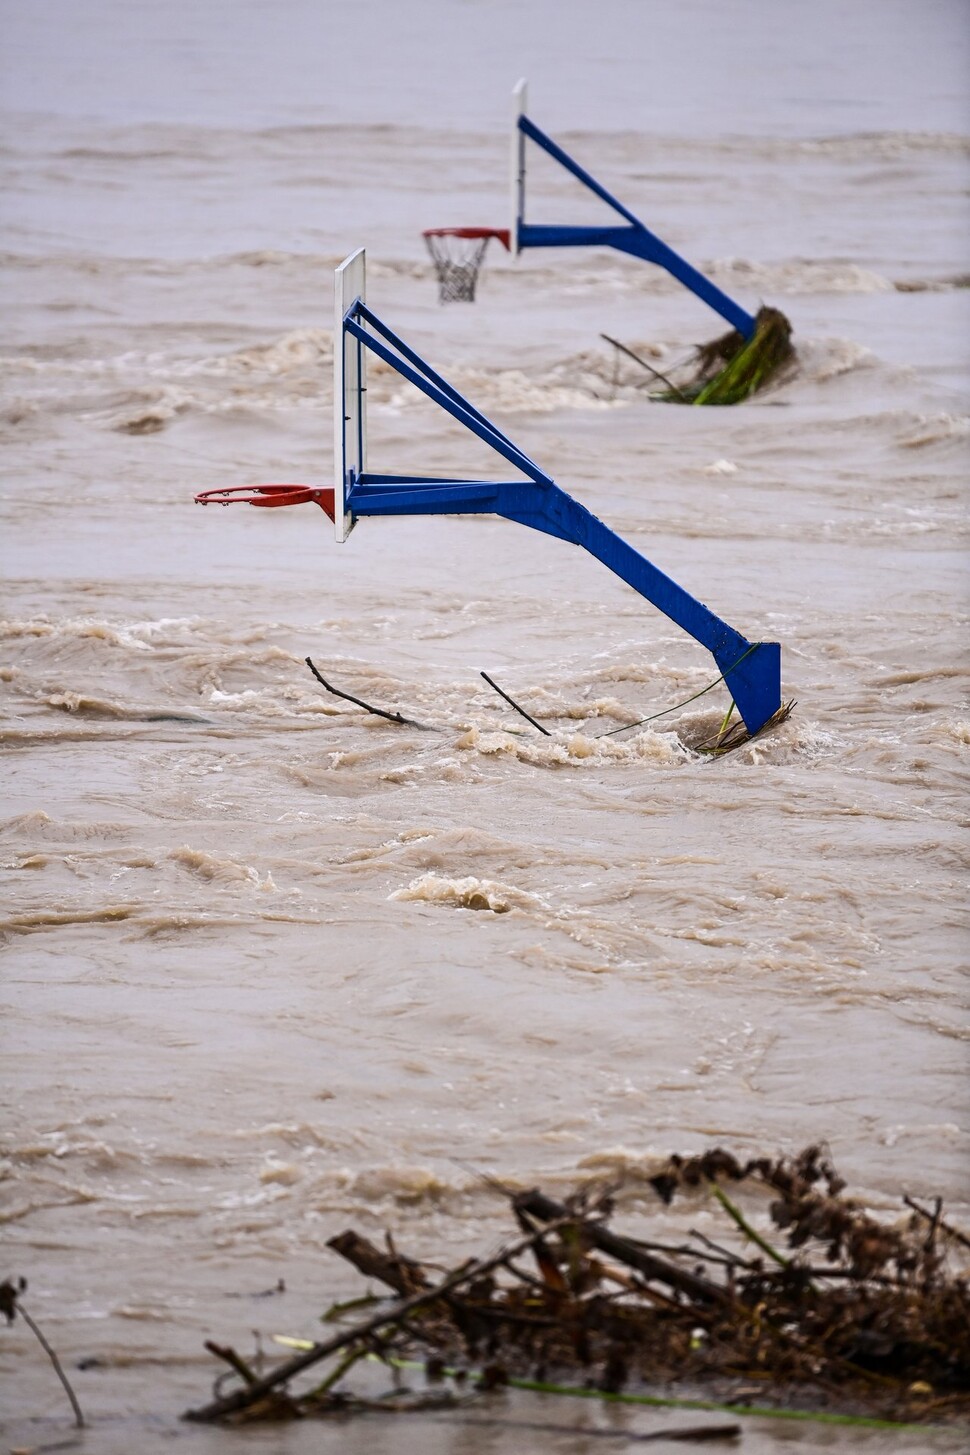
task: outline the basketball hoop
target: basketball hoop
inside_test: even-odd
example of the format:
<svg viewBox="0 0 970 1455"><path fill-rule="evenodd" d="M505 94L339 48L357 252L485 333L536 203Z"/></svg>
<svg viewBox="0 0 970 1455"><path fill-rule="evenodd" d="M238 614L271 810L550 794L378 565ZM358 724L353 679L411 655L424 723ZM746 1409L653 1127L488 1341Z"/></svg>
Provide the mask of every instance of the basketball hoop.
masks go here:
<svg viewBox="0 0 970 1455"><path fill-rule="evenodd" d="M439 284L439 300L443 303L454 301L474 301L477 279L490 240L495 237L509 250L509 230L469 227L427 229L423 235L434 265Z"/></svg>
<svg viewBox="0 0 970 1455"><path fill-rule="evenodd" d="M280 507L305 503L317 503L330 519L334 521L334 492L332 488L320 488L294 484L264 484L220 488L204 491L194 497L196 503L203 505L216 504L226 506L238 503L243 503L259 507Z"/></svg>
<svg viewBox="0 0 970 1455"><path fill-rule="evenodd" d="M334 430L334 489L294 483L211 488L195 496L198 503L241 504L272 507L316 503L333 521L337 540L345 541L356 523L367 518L492 515L521 525L585 550L711 653L750 736L778 718L781 701L781 651L779 642L749 641L626 542L576 500L367 306L364 249L359 248L340 264L335 274L333 426ZM502 478L490 479L376 471L367 467L367 360L372 355L503 460ZM722 729L714 747L737 746ZM473 231L470 240L485 241L497 231ZM461 231L448 229L444 235L461 237ZM498 235L507 246L511 234ZM508 479L510 465L518 478Z"/></svg>

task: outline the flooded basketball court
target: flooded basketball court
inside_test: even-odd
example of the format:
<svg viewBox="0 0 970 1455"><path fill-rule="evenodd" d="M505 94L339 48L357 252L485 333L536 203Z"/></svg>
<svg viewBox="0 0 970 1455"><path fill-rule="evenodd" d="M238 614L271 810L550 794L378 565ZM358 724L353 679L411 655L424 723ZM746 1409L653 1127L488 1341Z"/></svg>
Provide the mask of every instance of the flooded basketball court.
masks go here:
<svg viewBox="0 0 970 1455"><path fill-rule="evenodd" d="M847 1181L887 1208L906 1190L944 1196L956 1217L967 1214L965 883L968 376L966 39L958 5L819 4L801 37L770 4L607 5L592 35L583 7L421 4L326 10L311 4L102 4L6 8L11 40L4 95L3 580L3 1125L0 1182L6 1273L28 1277L27 1305L61 1355L92 1425L81 1449L312 1450L517 1453L522 1438L438 1420L226 1433L179 1424L180 1410L205 1401L216 1371L203 1339L271 1350L273 1333L313 1338L323 1309L361 1286L324 1245L349 1224L427 1258L496 1246L506 1211L477 1171L559 1194L587 1178L626 1176L627 1226L674 1235L709 1212L662 1211L643 1182L658 1158L720 1142L747 1153L827 1140ZM723 689L638 729L602 735L692 697L716 675L707 653L593 560L561 542L494 518L362 521L342 547L320 510L197 510L197 491L253 481L331 482L333 266L366 244L371 306L573 495L748 638L780 640L789 723L719 761L690 747L724 718ZM428 225L507 222L507 93L527 73L535 119L745 307L772 302L793 320L799 367L791 379L736 410L651 404L640 372L599 337L617 336L665 371L722 324L662 272L607 251L489 252L476 303L441 306L420 233ZM371 468L464 476L488 468L486 451L392 373L373 368L367 389ZM7 1445L48 1445L69 1432L70 1410L43 1355L21 1323L0 1333ZM543 1447L578 1455L608 1443L582 1430L641 1431L697 1417L519 1397L504 1412L568 1426ZM850 1449L848 1432L771 1421L745 1428L745 1451ZM426 731L382 721L321 691L305 656L341 689L422 722ZM557 214L571 193L536 167L536 216ZM553 733L541 738L481 680L483 669ZM951 1435L894 1436L897 1450L957 1449ZM886 1448L860 1430L851 1449Z"/></svg>

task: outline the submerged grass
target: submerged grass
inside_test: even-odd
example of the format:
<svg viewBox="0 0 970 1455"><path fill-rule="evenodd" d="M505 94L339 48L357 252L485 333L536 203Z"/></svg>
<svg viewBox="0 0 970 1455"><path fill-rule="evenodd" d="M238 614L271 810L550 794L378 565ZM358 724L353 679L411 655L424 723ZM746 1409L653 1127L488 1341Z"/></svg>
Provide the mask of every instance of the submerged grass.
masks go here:
<svg viewBox="0 0 970 1455"><path fill-rule="evenodd" d="M741 747L756 738L787 721L797 703L793 699L783 703L755 734L751 734L742 720L730 722L736 705L732 701L716 735L708 741L693 745L695 751L709 757L722 756Z"/></svg>
<svg viewBox="0 0 970 1455"><path fill-rule="evenodd" d="M792 328L788 319L779 309L763 306L757 314L755 332L749 340L734 329L698 349L694 377L676 389L652 397L665 401L701 405L734 405L742 402L764 387L795 354L791 341Z"/></svg>

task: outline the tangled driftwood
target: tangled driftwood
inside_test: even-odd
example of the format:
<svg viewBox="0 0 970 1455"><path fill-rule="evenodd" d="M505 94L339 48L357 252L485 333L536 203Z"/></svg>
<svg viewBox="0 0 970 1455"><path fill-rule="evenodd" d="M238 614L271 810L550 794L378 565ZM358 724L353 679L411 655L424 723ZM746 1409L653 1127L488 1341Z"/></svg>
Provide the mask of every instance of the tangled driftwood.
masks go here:
<svg viewBox="0 0 970 1455"><path fill-rule="evenodd" d="M337 1387L351 1365L368 1353L393 1363L421 1356L430 1374L459 1373L477 1389L509 1382L554 1389L568 1379L609 1395L626 1388L706 1391L723 1400L846 1411L906 1421L966 1419L970 1414L970 1291L964 1265L970 1241L943 1216L942 1205L903 1198L902 1216L891 1221L845 1196L845 1186L822 1147L813 1146L794 1158L739 1159L720 1148L689 1159L674 1157L649 1180L661 1201L705 1192L724 1215L725 1236L719 1243L695 1231L676 1246L638 1239L612 1229L613 1195L599 1188L560 1202L538 1191L507 1193L521 1236L489 1258L472 1261L436 1281L426 1265L399 1252L390 1239L384 1251L352 1229L331 1239L329 1247L397 1296L378 1303L372 1315L259 1375L234 1351L210 1346L240 1377L240 1387L187 1416L197 1420L312 1413L352 1407L355 1401ZM281 1392L297 1374L338 1354L341 1362L317 1387L302 1395ZM777 1234L761 1232L736 1200L735 1187L759 1198Z"/></svg>

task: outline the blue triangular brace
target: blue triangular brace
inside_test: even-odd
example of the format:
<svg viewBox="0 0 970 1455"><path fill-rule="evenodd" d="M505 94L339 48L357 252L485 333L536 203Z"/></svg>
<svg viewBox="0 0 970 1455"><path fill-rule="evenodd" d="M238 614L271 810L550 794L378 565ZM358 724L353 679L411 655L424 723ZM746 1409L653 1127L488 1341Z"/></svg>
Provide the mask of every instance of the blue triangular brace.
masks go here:
<svg viewBox="0 0 970 1455"><path fill-rule="evenodd" d="M520 114L517 123L520 134L535 143L606 204L624 220L625 226L568 226L527 224L524 219L524 181L520 182L518 193L518 215L515 219L518 248L582 246L608 246L661 266L719 314L746 339L754 337L756 319L658 237L525 115Z"/></svg>
<svg viewBox="0 0 970 1455"><path fill-rule="evenodd" d="M351 517L493 513L584 548L711 652L750 734L758 732L781 706L780 645L774 642L751 642L709 610L563 490L498 428L383 323L359 298L345 314L343 329L499 454L524 477L513 480L442 479L437 477L350 471L346 501Z"/></svg>

